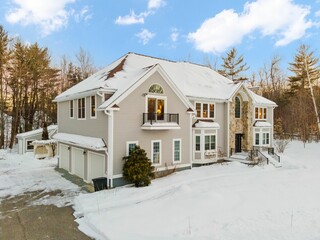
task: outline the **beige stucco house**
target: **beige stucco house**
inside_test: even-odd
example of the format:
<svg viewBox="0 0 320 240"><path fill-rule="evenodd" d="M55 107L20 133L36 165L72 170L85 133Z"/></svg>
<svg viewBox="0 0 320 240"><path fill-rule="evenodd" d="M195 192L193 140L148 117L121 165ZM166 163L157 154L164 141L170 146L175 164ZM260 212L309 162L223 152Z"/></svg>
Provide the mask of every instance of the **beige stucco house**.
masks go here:
<svg viewBox="0 0 320 240"><path fill-rule="evenodd" d="M257 95L250 90L242 83L235 84L208 67L186 62L175 62L142 55L134 53L128 53L105 68L54 98L58 106L58 133L54 137L59 143L59 166L89 182L95 177L107 177L109 188L125 184L122 175L123 157L129 154L130 150L136 145L140 145L147 153L157 171L162 171L173 168L179 170L192 168L192 166L211 163L221 159L229 158L234 152L245 152L257 147L272 147L273 135L273 111L276 106L274 102Z"/></svg>

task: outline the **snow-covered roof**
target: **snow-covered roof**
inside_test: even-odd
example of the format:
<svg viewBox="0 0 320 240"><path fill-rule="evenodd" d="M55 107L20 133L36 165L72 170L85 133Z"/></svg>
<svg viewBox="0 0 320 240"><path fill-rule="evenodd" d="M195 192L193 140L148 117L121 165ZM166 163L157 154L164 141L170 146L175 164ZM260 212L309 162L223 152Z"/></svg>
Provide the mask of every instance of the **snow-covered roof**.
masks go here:
<svg viewBox="0 0 320 240"><path fill-rule="evenodd" d="M278 105L274 102L270 100L259 95L258 95L250 90L249 91L250 93L252 98L255 105L270 106L276 106Z"/></svg>
<svg viewBox="0 0 320 240"><path fill-rule="evenodd" d="M200 120L198 121L194 124L195 129L196 128L220 128L220 126L217 122L209 121L202 121Z"/></svg>
<svg viewBox="0 0 320 240"><path fill-rule="evenodd" d="M53 138L54 139L60 142L68 143L77 145L87 148L95 150L104 150L106 147L106 145L102 138L98 138L85 136L73 134L63 133L58 133L54 135Z"/></svg>
<svg viewBox="0 0 320 240"><path fill-rule="evenodd" d="M88 96L94 91L99 90L114 93L113 96L100 106L99 109L103 109L110 106L115 100L129 89L144 76L153 69L156 65L160 65L164 71L185 97L192 98L196 98L220 100L227 101L242 84L240 83L236 84L232 81L226 78L207 66L200 65L187 62L176 62L143 55L134 53L128 53L119 59L76 85L67 90L56 97L55 101L59 102L81 97ZM267 104L274 103L260 96L252 95L258 104Z"/></svg>
<svg viewBox="0 0 320 240"><path fill-rule="evenodd" d="M254 127L272 127L271 123L270 123L266 121L257 121L254 123Z"/></svg>
<svg viewBox="0 0 320 240"><path fill-rule="evenodd" d="M42 134L43 130L43 128L39 128L39 129L34 130L18 134L16 136L18 139L32 136L39 134ZM56 125L51 125L47 127L49 135L53 134L56 130L57 132L58 126Z"/></svg>

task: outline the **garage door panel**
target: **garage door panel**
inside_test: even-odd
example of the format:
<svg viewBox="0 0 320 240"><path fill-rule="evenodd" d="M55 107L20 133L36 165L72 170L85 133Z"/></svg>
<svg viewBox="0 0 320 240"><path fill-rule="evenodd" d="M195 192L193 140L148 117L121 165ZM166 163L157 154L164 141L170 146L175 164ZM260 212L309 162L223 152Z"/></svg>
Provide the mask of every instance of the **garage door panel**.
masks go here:
<svg viewBox="0 0 320 240"><path fill-rule="evenodd" d="M72 151L72 173L82 178L84 178L84 168L85 170L84 166L85 164L83 150L78 148L74 148L73 146Z"/></svg>
<svg viewBox="0 0 320 240"><path fill-rule="evenodd" d="M68 171L70 171L70 158L68 146L63 144L60 144L60 152L59 167L64 169Z"/></svg>
<svg viewBox="0 0 320 240"><path fill-rule="evenodd" d="M104 177L105 175L105 157L104 155L91 152L89 152L88 155L88 179L90 182L94 178L100 177Z"/></svg>

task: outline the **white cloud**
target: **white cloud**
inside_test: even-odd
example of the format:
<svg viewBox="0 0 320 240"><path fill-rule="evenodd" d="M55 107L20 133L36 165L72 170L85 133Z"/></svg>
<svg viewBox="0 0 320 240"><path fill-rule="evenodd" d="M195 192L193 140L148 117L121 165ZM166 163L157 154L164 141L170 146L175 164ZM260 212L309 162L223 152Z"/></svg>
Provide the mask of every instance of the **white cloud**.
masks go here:
<svg viewBox="0 0 320 240"><path fill-rule="evenodd" d="M52 1L36 0L11 0L11 4L15 4L15 7L12 6L7 13L5 17L8 22L12 24L20 24L24 26L31 25L35 25L39 27L43 36L47 35L53 32L58 30L63 27L67 26L69 18L76 12L72 9L67 10L67 5L75 2L75 0L56 0ZM88 18L88 9L83 9L78 17L83 19Z"/></svg>
<svg viewBox="0 0 320 240"><path fill-rule="evenodd" d="M125 16L120 16L116 19L115 23L119 25L126 25L139 24L143 24L144 22L145 17L146 17L151 13L149 12L143 12L137 15L134 11L131 11L130 14L129 14Z"/></svg>
<svg viewBox="0 0 320 240"><path fill-rule="evenodd" d="M84 6L79 12L74 12L74 18L76 22L81 22L79 21L84 20L86 22L90 19L92 18L92 14L91 14L88 6Z"/></svg>
<svg viewBox="0 0 320 240"><path fill-rule="evenodd" d="M149 44L148 43L155 35L155 33L153 33L146 29L142 29L141 32L137 33L136 35L139 39L140 43L141 41L143 45Z"/></svg>
<svg viewBox="0 0 320 240"><path fill-rule="evenodd" d="M148 3L148 9L157 9L161 7L166 5L165 1L163 0L149 0Z"/></svg>
<svg viewBox="0 0 320 240"><path fill-rule="evenodd" d="M316 12L315 15L316 17L320 17L320 10Z"/></svg>
<svg viewBox="0 0 320 240"><path fill-rule="evenodd" d="M224 10L213 17L205 21L197 31L188 34L188 39L195 43L196 48L204 52L220 53L232 46L239 44L244 37L254 34L257 30L259 32L264 36L271 36L277 38L275 45L278 46L283 46L288 44L295 40L299 39L305 35L307 29L312 27L313 23L305 18L311 13L309 7L295 4L290 0L257 0L257 1L245 4L243 13L238 14L232 9Z"/></svg>
<svg viewBox="0 0 320 240"><path fill-rule="evenodd" d="M171 31L170 38L172 42L176 42L178 40L179 36L179 32L177 28L172 28Z"/></svg>

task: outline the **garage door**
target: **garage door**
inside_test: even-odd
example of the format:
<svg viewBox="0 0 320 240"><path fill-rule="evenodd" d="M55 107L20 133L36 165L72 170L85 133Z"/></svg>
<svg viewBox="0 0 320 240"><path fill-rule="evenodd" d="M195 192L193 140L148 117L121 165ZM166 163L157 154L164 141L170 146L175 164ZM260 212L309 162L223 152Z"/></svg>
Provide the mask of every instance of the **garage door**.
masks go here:
<svg viewBox="0 0 320 240"><path fill-rule="evenodd" d="M59 163L59 167L64 169L68 171L70 171L70 157L69 153L68 146L63 144L60 144L60 154Z"/></svg>
<svg viewBox="0 0 320 240"><path fill-rule="evenodd" d="M102 177L106 176L105 175L105 157L104 155L91 152L89 152L88 155L88 181L91 182L93 178Z"/></svg>
<svg viewBox="0 0 320 240"><path fill-rule="evenodd" d="M85 170L84 166L85 164L83 151L84 151L83 149L79 149L79 148L72 147L72 173L82 178L84 178L84 168Z"/></svg>

